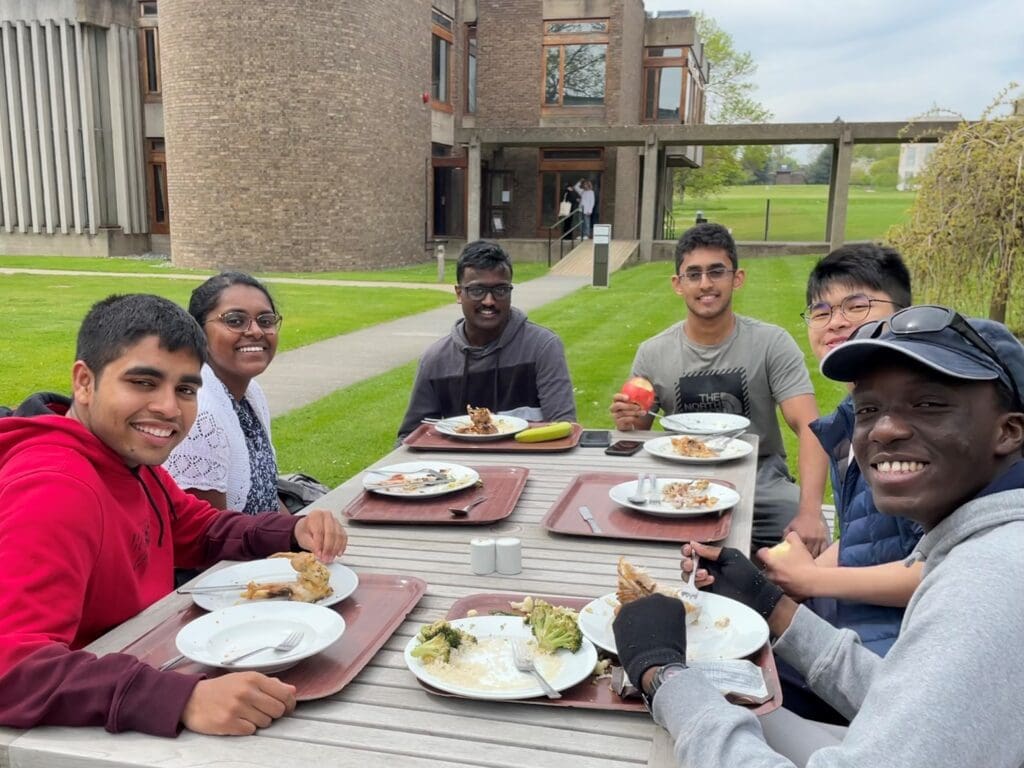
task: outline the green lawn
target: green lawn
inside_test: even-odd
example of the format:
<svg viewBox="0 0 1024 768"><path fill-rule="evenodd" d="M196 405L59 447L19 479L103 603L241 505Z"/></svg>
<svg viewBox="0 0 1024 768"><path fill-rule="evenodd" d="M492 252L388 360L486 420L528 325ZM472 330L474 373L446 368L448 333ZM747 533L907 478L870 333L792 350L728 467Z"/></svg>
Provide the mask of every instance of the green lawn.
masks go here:
<svg viewBox="0 0 1024 768"><path fill-rule="evenodd" d="M214 270L199 270L179 268L164 259L70 257L52 256L0 256L0 268L20 268L149 274L174 273L202 276L215 274ZM430 283L436 282L437 276L436 262L432 260L426 263L378 271L306 273L272 272L254 274L261 277L277 277L317 279ZM547 273L548 269L546 263L523 262L514 264L516 282L524 282ZM444 283L455 284L455 260L447 260Z"/></svg>
<svg viewBox="0 0 1024 768"><path fill-rule="evenodd" d="M635 267L612 275L610 289L585 288L530 314L533 319L556 330L565 342L581 422L590 427L611 427L607 404L628 374L637 344L683 317L684 304L670 289L671 264L664 262ZM90 303L112 292L148 291L184 302L193 286L191 282L121 278L14 275L0 277L8 310L4 347L4 364L0 369L0 404L14 404L30 392L46 389L67 391L76 328ZM274 438L282 471L306 471L330 485L337 485L391 449L406 404L416 365L412 363L339 391L308 406L274 419ZM448 295L430 290L395 291L387 289L278 284L272 287L285 319L281 341L282 350L393 318L450 303ZM807 347L805 329L800 318L805 281L815 257L783 257L747 261L748 282L736 296L736 310L785 327L804 350L823 412L831 409L843 394L842 386L821 378ZM784 427L791 466L795 469L795 441Z"/></svg>
<svg viewBox="0 0 1024 768"><path fill-rule="evenodd" d="M673 212L678 233L694 222L696 210L701 210L709 220L730 227L736 240L764 240L766 200L771 200L768 241L824 241L828 191L827 185L728 186L720 195L709 198L686 197L680 204L677 196ZM846 237L852 240L881 240L891 225L905 220L908 210L915 198L916 192L900 192L893 189L874 189L862 187L850 187Z"/></svg>
<svg viewBox="0 0 1024 768"><path fill-rule="evenodd" d="M94 277L10 275L0 277L6 315L0 382L0 405L14 405L29 393L42 390L66 391L74 358L74 339L83 316L94 302L112 293L146 292L159 294L185 305L195 284L189 281ZM284 317L279 349L283 351L354 330L453 303L451 295L430 289L395 290L386 288L371 288L277 284L270 287L279 310Z"/></svg>
<svg viewBox="0 0 1024 768"><path fill-rule="evenodd" d="M657 262L613 274L610 289L585 288L530 314L532 319L556 330L564 341L575 388L579 420L588 427L612 427L607 404L626 378L638 343L683 317L683 303L670 289L671 264ZM408 393L416 369L413 363L335 393L309 406L274 419L274 440L283 471L305 471L332 485L342 482L393 447L395 433L407 404ZM805 327L799 316L806 279L815 257L787 257L747 261L748 280L736 299L737 310L785 327L804 350L823 412L832 409L842 396L843 386L822 378L807 345ZM788 428L782 428L794 473L796 442ZM352 414L373 413L373 419L351 418Z"/></svg>

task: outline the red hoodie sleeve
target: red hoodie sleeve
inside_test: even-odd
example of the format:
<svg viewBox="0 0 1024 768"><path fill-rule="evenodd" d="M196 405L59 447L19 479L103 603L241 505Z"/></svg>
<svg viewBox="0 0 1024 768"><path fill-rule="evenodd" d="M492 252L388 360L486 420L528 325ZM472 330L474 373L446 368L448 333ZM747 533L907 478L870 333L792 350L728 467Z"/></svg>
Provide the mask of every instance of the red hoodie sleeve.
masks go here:
<svg viewBox="0 0 1024 768"><path fill-rule="evenodd" d="M175 566L187 568L207 567L223 560L250 560L265 557L276 552L293 550L292 533L301 518L276 512L253 515L246 515L238 512L218 510L207 502L181 490L163 468L156 468L159 481L164 484L174 510L172 526L174 532Z"/></svg>
<svg viewBox="0 0 1024 768"><path fill-rule="evenodd" d="M101 725L111 732L133 730L173 737L180 729L180 714L200 677L170 672L159 672L130 655L113 654L99 658L89 652L69 650L83 628L94 618L84 615L86 590L96 562L102 557L104 519L101 502L89 486L74 476L74 468L63 464L54 471L31 471L0 486L0 643L0 725L26 728L38 725Z"/></svg>

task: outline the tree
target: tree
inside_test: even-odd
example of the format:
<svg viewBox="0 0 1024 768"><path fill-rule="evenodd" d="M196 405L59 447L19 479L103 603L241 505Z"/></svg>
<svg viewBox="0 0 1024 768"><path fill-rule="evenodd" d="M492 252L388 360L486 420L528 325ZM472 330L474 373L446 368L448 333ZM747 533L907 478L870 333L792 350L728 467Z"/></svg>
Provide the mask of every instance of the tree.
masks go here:
<svg viewBox="0 0 1024 768"><path fill-rule="evenodd" d="M829 184L831 175L832 156L833 150L832 145L825 145L814 160L807 166L806 173L806 183L811 184Z"/></svg>
<svg viewBox="0 0 1024 768"><path fill-rule="evenodd" d="M1013 83L999 95L977 123L963 122L941 141L918 180L921 185L907 221L890 229L889 239L903 253L914 275L916 300L951 305L964 314L986 314L992 319L1007 323L1019 333L1024 327L1024 287L1020 278L1024 253L1024 119L1017 117L992 117L996 110L1009 103L1008 94L1018 87Z"/></svg>
<svg viewBox="0 0 1024 768"><path fill-rule="evenodd" d="M697 31L703 43L704 56L710 67L710 76L706 91L708 123L754 123L765 122L771 118L771 112L754 98L756 87L752 80L757 68L750 53L737 51L731 36L719 27L713 19L701 13L696 13ZM677 190L703 196L714 194L727 184L738 183L746 177L740 162L741 151L739 147L719 146L704 147L704 163L698 169L682 169L676 176Z"/></svg>

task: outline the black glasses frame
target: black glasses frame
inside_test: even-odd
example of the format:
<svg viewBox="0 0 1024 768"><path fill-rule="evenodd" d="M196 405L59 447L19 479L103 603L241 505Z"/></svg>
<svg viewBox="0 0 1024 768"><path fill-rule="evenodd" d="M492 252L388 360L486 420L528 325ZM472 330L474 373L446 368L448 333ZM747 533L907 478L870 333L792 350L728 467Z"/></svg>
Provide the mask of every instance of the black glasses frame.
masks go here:
<svg viewBox="0 0 1024 768"><path fill-rule="evenodd" d="M232 310L218 315L214 319L222 323L227 329L240 335L248 332L254 321L263 333L276 333L283 322L283 316L275 312L261 314L254 317L245 312ZM245 317L248 321L244 327L240 328L232 327L227 317Z"/></svg>
<svg viewBox="0 0 1024 768"><path fill-rule="evenodd" d="M997 364L1006 376L1013 393L1015 408L1024 409L1024 402L1012 373L996 351L970 324L963 316L950 308L937 305L917 305L899 311L888 318L869 322L857 328L847 340L878 338L886 324L895 335L908 335L920 333L934 333L950 328Z"/></svg>
<svg viewBox="0 0 1024 768"><path fill-rule="evenodd" d="M503 300L509 298L515 286L506 282L493 285L473 284L461 286L461 290L471 299L475 301L481 301L489 294L497 301Z"/></svg>
<svg viewBox="0 0 1024 768"><path fill-rule="evenodd" d="M837 309L846 321L857 322L860 318L850 316L844 306L849 300L858 299L866 301L869 305L863 315L869 314L874 303L888 303L894 306L899 306L896 302L889 300L872 298L864 294L853 294L844 298L840 305L828 305L824 302L807 306L800 316L809 327L824 327L832 320ZM813 318L811 312L816 307L826 307L830 308L828 316L822 319Z"/></svg>
<svg viewBox="0 0 1024 768"><path fill-rule="evenodd" d="M694 284L700 283L706 275L712 283L725 279L728 275L734 274L738 270L722 267L712 267L714 268L703 270L685 270L677 275L682 279Z"/></svg>

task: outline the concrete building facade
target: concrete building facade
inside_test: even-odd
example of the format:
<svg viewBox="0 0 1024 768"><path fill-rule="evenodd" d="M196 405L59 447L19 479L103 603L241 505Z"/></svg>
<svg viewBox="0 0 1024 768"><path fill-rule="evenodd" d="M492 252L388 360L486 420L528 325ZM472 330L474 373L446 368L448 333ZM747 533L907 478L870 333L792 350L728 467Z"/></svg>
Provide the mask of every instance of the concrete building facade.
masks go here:
<svg viewBox="0 0 1024 768"><path fill-rule="evenodd" d="M3 73L0 100L0 252L108 253L166 251L179 266L309 271L392 266L422 260L425 248L440 240L457 250L470 231L508 240L512 247L546 238L565 185L589 178L597 191L596 220L612 223L617 236L637 236L644 148L635 146L487 146L470 174L465 129L614 127L654 123L702 123L708 70L691 15L646 16L641 0L358 0L348 3L151 0L5 0L0 10ZM659 168L699 162L699 150L673 147L656 154ZM32 138L43 133L59 138L39 143Z"/></svg>

